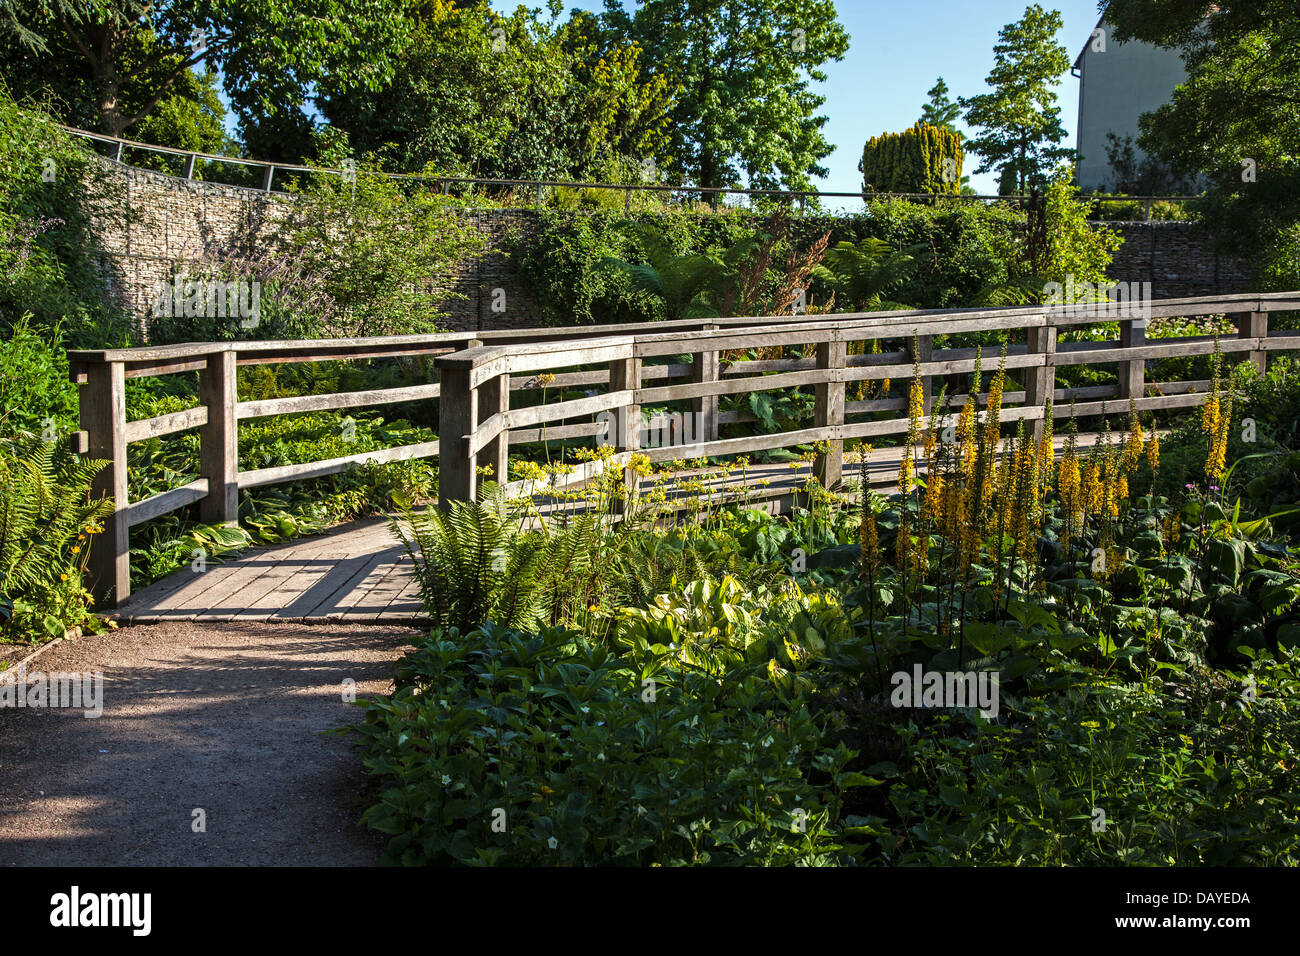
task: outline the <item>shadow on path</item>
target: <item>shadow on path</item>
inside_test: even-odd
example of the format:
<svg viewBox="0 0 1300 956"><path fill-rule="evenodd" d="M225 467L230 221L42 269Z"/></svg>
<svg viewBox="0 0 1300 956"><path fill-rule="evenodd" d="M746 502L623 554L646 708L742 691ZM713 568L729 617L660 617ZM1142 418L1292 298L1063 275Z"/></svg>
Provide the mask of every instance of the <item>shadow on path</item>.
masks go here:
<svg viewBox="0 0 1300 956"><path fill-rule="evenodd" d="M350 738L320 733L361 718L361 709L343 701L344 680L354 680L358 698L391 690L392 665L403 653L411 631L399 626L178 622L136 627L65 642L33 661L27 672L103 673L103 715L89 720L78 710L0 708L0 859L7 865L369 865L376 862L385 838L356 824L368 801L360 759ZM207 832L193 831L196 808L205 811Z"/></svg>

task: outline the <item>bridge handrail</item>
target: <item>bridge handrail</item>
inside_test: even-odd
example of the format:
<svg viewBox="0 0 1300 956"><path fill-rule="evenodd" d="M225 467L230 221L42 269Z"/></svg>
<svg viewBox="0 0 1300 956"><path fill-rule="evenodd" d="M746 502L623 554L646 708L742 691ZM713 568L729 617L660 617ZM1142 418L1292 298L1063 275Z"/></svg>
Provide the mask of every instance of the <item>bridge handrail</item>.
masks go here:
<svg viewBox="0 0 1300 956"><path fill-rule="evenodd" d="M1211 353L1215 337L1190 336L1147 343L1145 317L1237 314L1239 335L1217 346L1264 366L1269 351L1300 348L1300 332L1268 331L1270 311L1300 311L1300 292L1167 299L1149 303L1142 318L1121 318L1119 340L1057 343L1058 328L1109 319L1095 307L971 309L692 319L675 322L314 340L213 342L69 352L71 376L79 385L81 430L76 437L76 450L113 462L97 480L96 489L116 506L92 545L90 571L95 593L110 604L129 595L129 528L195 502L205 523L235 523L239 490L337 473L360 463L439 458L439 502L475 497L481 468L506 481L509 445L553 439L603 436L609 424L584 420L612 413L623 424L614 442L614 461L626 465L637 452L655 461L710 457L802 444L817 444L816 474L827 488L841 480L844 440L906 432L906 420L850 422L848 416L907 408L904 398L846 402L847 383L904 377L915 360L920 365L927 415L933 410L932 379L972 372L979 352L972 348L933 349L934 335L1003 329L1026 330L1025 342L1007 347L1006 368L1023 371L1024 387L1008 393L1003 419L1042 423L1050 400L1055 418L1068 414L1071 400L1078 415L1099 414L1109 399L1133 400L1140 410L1190 406L1202 402L1205 382L1146 383L1147 359ZM240 471L236 438L239 420L303 412L429 400L439 401L439 439L314 462ZM240 365L368 359L412 355L433 356L438 380L397 387L239 402L235 374ZM127 494L127 444L192 429L200 433L200 476L187 484L133 503ZM785 432L721 439L719 425L755 419L743 411L719 412L720 396L807 386L815 387L814 426ZM199 372L199 405L143 420L126 420L125 379L189 371ZM691 444L641 448L638 437L642 406L688 402L699 428ZM1055 368L1069 365L1119 364L1119 385L1055 389ZM510 393L548 387L608 386L604 394L511 408ZM803 359L734 359L727 354L781 345L816 345L816 356ZM849 356L850 342L902 338L904 349ZM594 466L585 466L566 481L591 478ZM524 494L527 482L513 482L510 491Z"/></svg>

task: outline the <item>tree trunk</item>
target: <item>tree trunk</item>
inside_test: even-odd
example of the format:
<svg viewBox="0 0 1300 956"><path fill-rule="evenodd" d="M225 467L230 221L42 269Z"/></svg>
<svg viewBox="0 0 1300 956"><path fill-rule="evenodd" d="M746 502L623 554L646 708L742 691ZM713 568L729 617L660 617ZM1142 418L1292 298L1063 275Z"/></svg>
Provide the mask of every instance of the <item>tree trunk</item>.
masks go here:
<svg viewBox="0 0 1300 956"><path fill-rule="evenodd" d="M110 23L102 23L90 29L87 36L88 45L92 48L98 48L98 54L90 63L93 84L99 95L98 105L103 131L113 136L122 137L128 124L126 118L122 113L120 100L121 80L116 59L121 37L116 28Z"/></svg>
<svg viewBox="0 0 1300 956"><path fill-rule="evenodd" d="M126 127L125 117L121 113L119 100L120 84L114 62L110 61L96 78L98 87L101 91L99 107L103 130L111 136L122 137Z"/></svg>
<svg viewBox="0 0 1300 956"><path fill-rule="evenodd" d="M717 161L712 152L702 149L700 163L700 186L713 187L718 185Z"/></svg>

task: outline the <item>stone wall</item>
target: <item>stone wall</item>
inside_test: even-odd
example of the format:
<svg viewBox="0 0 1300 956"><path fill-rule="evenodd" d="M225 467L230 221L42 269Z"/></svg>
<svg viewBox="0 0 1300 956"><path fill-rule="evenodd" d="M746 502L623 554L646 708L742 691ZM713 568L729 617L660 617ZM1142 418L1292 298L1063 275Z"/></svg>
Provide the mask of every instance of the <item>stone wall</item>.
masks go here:
<svg viewBox="0 0 1300 956"><path fill-rule="evenodd" d="M105 260L102 267L111 293L125 300L142 322L148 313L156 283L169 279L178 264L197 259L207 243L253 257L273 254L295 201L281 194L187 180L104 161L119 184L111 193L126 208L100 218L99 228ZM435 296L430 308L447 316L438 323L457 331L536 327L539 314L504 250L507 233L535 228L536 212L525 209L464 210L486 242L485 252L461 263L453 275L430 277L433 289L451 290L460 297ZM1248 278L1239 263L1216 255L1198 225L1178 222L1126 222L1108 224L1126 237L1109 272L1115 281L1151 281L1153 297L1162 298L1235 292L1248 289Z"/></svg>
<svg viewBox="0 0 1300 956"><path fill-rule="evenodd" d="M294 200L288 196L251 189L193 181L105 161L111 173L121 181L111 195L125 208L96 218L105 261L102 269L111 294L120 297L138 318L142 332L158 281L169 281L178 265L197 260L208 246L255 258L276 254L282 229L292 213ZM459 332L491 328L527 328L537 325L537 317L502 248L506 234L515 227L530 228L534 220L531 210L464 210L488 244L484 254L462 263L454 275L430 277L432 286L456 293L431 302L432 310L447 316L438 323ZM493 312L493 305L504 302L505 311Z"/></svg>
<svg viewBox="0 0 1300 956"><path fill-rule="evenodd" d="M1152 296L1156 299L1222 294L1249 291L1251 283L1241 261L1216 254L1209 239L1199 224L1183 222L1109 222L1126 240L1116 253L1109 271L1110 278L1120 282L1147 281L1152 282Z"/></svg>

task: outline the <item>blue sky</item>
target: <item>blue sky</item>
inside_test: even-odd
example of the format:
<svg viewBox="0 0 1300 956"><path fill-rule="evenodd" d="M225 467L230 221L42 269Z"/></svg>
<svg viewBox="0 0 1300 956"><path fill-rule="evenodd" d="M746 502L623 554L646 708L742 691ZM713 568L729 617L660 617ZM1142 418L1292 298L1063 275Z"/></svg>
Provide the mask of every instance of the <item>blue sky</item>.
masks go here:
<svg viewBox="0 0 1300 956"><path fill-rule="evenodd" d="M950 89L950 96L971 95L986 91L985 78L994 63L992 49L1001 26L1019 19L1031 0L836 0L840 21L850 36L850 49L843 61L827 66L828 80L819 90L827 98L821 113L829 118L823 132L836 151L824 162L830 173L819 186L822 190L852 192L862 188L857 166L863 144L872 135L904 129L916 121L935 79L942 74ZM1044 7L1061 11L1065 26L1057 39L1066 46L1071 62L1086 42L1098 19L1098 0L1041 0ZM1069 135L1066 145L1073 147L1079 82L1066 71L1058 88L1063 121ZM971 184L982 193L996 192L996 176L988 173L972 177ZM596 11L604 8L602 0L582 0L567 7ZM517 0L493 0L493 8L506 13L520 5ZM978 164L967 160L968 173ZM541 7L540 1L523 5Z"/></svg>

